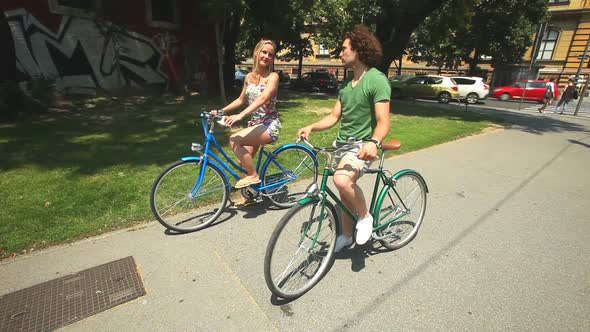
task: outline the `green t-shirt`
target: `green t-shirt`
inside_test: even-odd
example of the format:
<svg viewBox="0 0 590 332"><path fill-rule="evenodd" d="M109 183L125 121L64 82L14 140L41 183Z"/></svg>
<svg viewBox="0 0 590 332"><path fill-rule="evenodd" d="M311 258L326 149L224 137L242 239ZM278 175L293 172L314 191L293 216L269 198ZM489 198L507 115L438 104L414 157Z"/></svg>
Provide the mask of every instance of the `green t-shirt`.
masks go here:
<svg viewBox="0 0 590 332"><path fill-rule="evenodd" d="M370 68L353 88L351 83L352 77L344 82L340 89L338 97L341 103L342 109L340 126L336 141L339 144L345 144L350 136L359 139L370 138L377 123L375 113L375 103L383 101L390 101L391 90L389 82L384 74L375 68Z"/></svg>

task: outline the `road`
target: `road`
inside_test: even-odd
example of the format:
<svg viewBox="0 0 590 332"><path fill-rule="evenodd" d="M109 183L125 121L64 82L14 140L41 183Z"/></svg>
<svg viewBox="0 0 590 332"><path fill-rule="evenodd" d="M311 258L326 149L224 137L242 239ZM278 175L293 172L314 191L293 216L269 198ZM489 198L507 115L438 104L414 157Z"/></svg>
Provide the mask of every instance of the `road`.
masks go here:
<svg viewBox="0 0 590 332"><path fill-rule="evenodd" d="M333 331L347 330L390 331L590 331L590 252L588 203L590 199L590 122L588 118L505 110L473 109L505 118L510 125L504 128L389 159L385 166L392 170L414 168L425 176L430 190L425 221L416 239L407 246L394 252L385 252L366 246L341 253L325 277L307 294L293 302L283 302L272 297L263 279L263 259L267 242L274 227L285 211L256 206L244 211L228 210L220 222L202 231L181 235L169 235L157 222L151 222L132 230L125 230L0 262L0 295L131 255L138 264L147 292L145 296L67 326L64 331L176 331L180 330ZM364 176L360 184L367 190L371 185L371 176Z"/></svg>

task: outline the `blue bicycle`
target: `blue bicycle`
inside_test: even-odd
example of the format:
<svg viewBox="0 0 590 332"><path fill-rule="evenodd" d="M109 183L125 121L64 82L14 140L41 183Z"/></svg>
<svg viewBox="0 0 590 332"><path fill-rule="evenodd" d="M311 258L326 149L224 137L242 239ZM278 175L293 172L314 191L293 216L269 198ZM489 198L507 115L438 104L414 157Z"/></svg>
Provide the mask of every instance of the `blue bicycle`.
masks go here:
<svg viewBox="0 0 590 332"><path fill-rule="evenodd" d="M204 149L201 144L192 143L191 150L200 155L184 157L164 170L156 179L150 194L150 205L153 213L158 221L167 228L179 232L187 232L199 230L213 223L225 209L232 188L228 174L236 180L240 179L238 172L245 173L245 170L229 158L218 142L213 132L216 122L221 119L222 114L212 115L203 111L200 116L205 138ZM283 208L289 208L306 195L307 186L317 181L318 163L315 152L306 146L295 143L287 143L270 152L262 145L258 156L256 168L262 182L240 190L243 197L250 199L262 197L268 198L274 205ZM211 150L215 147L224 160ZM299 179L306 179L301 183L292 183Z"/></svg>

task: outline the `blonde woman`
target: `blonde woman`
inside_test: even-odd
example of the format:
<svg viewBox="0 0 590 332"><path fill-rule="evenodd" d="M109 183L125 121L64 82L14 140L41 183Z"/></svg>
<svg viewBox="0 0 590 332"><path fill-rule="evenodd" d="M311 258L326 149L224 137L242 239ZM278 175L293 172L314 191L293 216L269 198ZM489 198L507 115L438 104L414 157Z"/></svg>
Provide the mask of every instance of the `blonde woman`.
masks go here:
<svg viewBox="0 0 590 332"><path fill-rule="evenodd" d="M230 136L229 141L232 149L247 174L235 184L235 188L243 188L261 182L255 168L253 158L261 145L271 143L277 140L281 126L276 106L279 78L278 74L273 71L274 59L277 47L273 41L262 39L255 47L253 53L253 71L246 76L240 96L226 106L221 109L225 114L240 107L247 102L248 106L236 114L227 116L224 118L225 125L230 126L242 120L248 115L252 115L248 123L248 127Z"/></svg>

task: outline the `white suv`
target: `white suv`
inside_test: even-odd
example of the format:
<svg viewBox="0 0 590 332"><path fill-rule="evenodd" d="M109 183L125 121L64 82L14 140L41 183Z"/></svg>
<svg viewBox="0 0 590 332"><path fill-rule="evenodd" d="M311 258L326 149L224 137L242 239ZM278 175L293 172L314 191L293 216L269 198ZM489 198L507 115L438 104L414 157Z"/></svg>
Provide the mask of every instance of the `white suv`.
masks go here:
<svg viewBox="0 0 590 332"><path fill-rule="evenodd" d="M475 104L479 100L486 99L490 91L488 85L484 83L482 78L478 77L452 77L458 86L459 94L459 99L464 100L469 104Z"/></svg>

